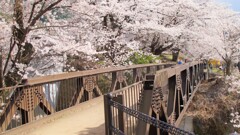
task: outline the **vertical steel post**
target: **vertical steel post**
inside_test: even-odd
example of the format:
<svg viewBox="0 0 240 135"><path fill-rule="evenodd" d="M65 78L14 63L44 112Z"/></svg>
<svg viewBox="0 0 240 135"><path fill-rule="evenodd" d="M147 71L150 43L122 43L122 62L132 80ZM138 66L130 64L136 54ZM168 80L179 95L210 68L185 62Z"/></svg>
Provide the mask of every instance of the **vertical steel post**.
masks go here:
<svg viewBox="0 0 240 135"><path fill-rule="evenodd" d="M133 83L135 83L139 81L141 79L138 79L138 70L139 69L135 68L133 70Z"/></svg>
<svg viewBox="0 0 240 135"><path fill-rule="evenodd" d="M147 67L147 74L150 74L151 70L151 67Z"/></svg>
<svg viewBox="0 0 240 135"><path fill-rule="evenodd" d="M146 81L144 82L144 86L143 90L144 88L143 95L144 95L142 101L139 111L146 114L146 115L151 116L152 114L151 104L152 102L152 95L154 84L154 77L156 76L152 75L148 75L147 77L146 75ZM145 135L149 134L150 126L150 125L140 120L139 120L137 124L137 129L136 134L139 135Z"/></svg>
<svg viewBox="0 0 240 135"><path fill-rule="evenodd" d="M106 94L108 95L104 95L104 107L105 121L105 135L112 135L111 129L112 123L112 119L111 104L110 106L109 102L112 98L110 94Z"/></svg>
<svg viewBox="0 0 240 135"><path fill-rule="evenodd" d="M112 92L116 90L117 80L117 72L115 71L116 72L112 72L112 78L111 87L111 91L108 92Z"/></svg>
<svg viewBox="0 0 240 135"><path fill-rule="evenodd" d="M125 120L124 113L122 110L118 109L118 120L119 130L121 130L124 134L124 124ZM123 105L124 101L123 95L118 95L117 97L113 99L115 101Z"/></svg>

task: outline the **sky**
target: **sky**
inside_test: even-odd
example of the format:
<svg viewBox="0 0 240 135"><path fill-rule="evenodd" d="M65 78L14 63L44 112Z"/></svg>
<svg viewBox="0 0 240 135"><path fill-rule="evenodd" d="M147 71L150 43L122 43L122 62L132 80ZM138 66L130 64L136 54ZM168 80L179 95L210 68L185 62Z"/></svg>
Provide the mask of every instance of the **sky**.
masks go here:
<svg viewBox="0 0 240 135"><path fill-rule="evenodd" d="M240 13L240 0L217 0L217 1L229 4L232 9L236 11L239 11Z"/></svg>

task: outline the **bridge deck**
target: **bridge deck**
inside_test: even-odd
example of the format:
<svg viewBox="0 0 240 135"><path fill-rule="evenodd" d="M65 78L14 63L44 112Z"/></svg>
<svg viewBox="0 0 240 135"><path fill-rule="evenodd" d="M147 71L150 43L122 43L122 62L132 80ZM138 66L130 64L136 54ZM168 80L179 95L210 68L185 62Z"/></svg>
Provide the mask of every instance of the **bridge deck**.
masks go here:
<svg viewBox="0 0 240 135"><path fill-rule="evenodd" d="M5 135L20 135L18 134L25 135L78 135L101 135L105 134L104 119L104 111L103 98L102 96L97 98L78 105L54 114L54 115L47 117L44 118L40 120L27 124L23 126L4 133L2 134Z"/></svg>

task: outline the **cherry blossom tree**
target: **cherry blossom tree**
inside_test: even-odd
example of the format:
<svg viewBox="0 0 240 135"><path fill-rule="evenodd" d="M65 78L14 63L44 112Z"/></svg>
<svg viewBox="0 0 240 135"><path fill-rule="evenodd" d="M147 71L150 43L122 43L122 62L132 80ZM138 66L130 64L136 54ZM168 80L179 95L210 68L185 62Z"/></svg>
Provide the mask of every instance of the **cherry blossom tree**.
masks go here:
<svg viewBox="0 0 240 135"><path fill-rule="evenodd" d="M234 56L239 55L239 49L240 45L239 38L240 40L239 25L240 17L237 12L235 12L223 6L216 6L216 4L210 3L209 5L204 8L206 8L210 11L212 11L204 16L209 19L206 20L206 26L202 30L203 35L201 39L205 42L205 45L202 45L202 49L203 48L201 53L207 58L216 58L221 59L225 62L226 70L226 74L229 75L231 74L231 68L234 57Z"/></svg>
<svg viewBox="0 0 240 135"><path fill-rule="evenodd" d="M33 77L34 76L63 72L63 68L71 71L86 69L73 67L69 61L71 57L75 59L80 55L84 60L99 61L104 61L103 66L111 66L126 65L129 57L134 55L134 52L143 53L151 53L155 55L160 55L165 51L169 51L191 53L191 59L210 58L228 58L232 59L236 54L236 50L239 46L238 34L236 28L239 28L239 16L235 16L236 13L223 6L217 4L210 0L203 1L189 0L179 0L175 1L171 0L133 0L129 1L123 0L84 0L80 1L74 0L52 0L48 1L44 0L17 0L12 4L10 0L0 1L2 9L0 9L0 23L4 34L1 34L0 41L3 52L1 53L3 58L3 79L8 86L18 83L23 76ZM232 53L228 50L235 51Z"/></svg>
<svg viewBox="0 0 240 135"><path fill-rule="evenodd" d="M10 38L9 44L7 48L8 50L6 55L5 63L3 67L3 72L5 85L8 86L18 84L22 77L25 73L25 68L28 66L32 59L35 49L33 45L29 40L29 36L34 29L39 29L43 27L49 27L47 26L40 26L41 24L39 23L42 18L48 16L52 10L62 8L60 4L63 0L47 1L43 0L31 1L15 0L14 3L11 1L2 1L1 4L7 5L9 9L5 11L1 9L1 13L5 15L12 16L9 24L11 29L11 34L8 33L8 38ZM58 27L57 25L53 27Z"/></svg>

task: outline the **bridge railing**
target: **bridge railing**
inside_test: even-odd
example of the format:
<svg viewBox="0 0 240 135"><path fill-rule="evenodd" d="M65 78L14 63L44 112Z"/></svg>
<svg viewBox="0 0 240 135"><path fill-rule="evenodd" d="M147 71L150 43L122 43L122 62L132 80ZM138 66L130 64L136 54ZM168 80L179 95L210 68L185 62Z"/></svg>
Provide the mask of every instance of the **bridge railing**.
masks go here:
<svg viewBox="0 0 240 135"><path fill-rule="evenodd" d="M143 92L143 81L139 81L141 82L135 83L133 84L120 90L113 92L108 96L105 96L104 99L105 105L104 103L105 109L105 122L110 122L109 124L116 128L121 130L122 131L126 131L126 134L130 134L129 135L135 132L135 128L137 124L137 119L131 115L126 114L123 110L117 109L119 108L110 107L111 105L107 103L109 103L109 99L114 102L120 103L121 105L125 105L125 106L134 110L139 110L142 92ZM109 129L108 125L105 129ZM111 115L111 117L107 117L110 115Z"/></svg>
<svg viewBox="0 0 240 135"><path fill-rule="evenodd" d="M1 88L0 91L0 131L4 131L37 120L41 118L70 107L80 103L102 95L106 93L115 91L121 88L127 87L132 84L141 83L143 79L146 74L154 74L157 70L165 68L173 65L171 62L166 64L155 64L137 65L122 67L114 67L108 68L66 73L55 75L46 76L34 78L27 80L24 84L13 87Z"/></svg>
<svg viewBox="0 0 240 135"><path fill-rule="evenodd" d="M163 69L156 72L155 74L147 75L146 78L137 89L136 93L138 93L139 97L130 96L125 94L132 91L131 87L136 87L135 84L126 89L121 89L118 91L114 92L104 95L105 119L106 135L118 134L123 135L150 135L169 134L167 133L179 135L192 134L192 133L182 130L178 128L183 117L201 81L204 77L204 70L205 64L201 62L193 62L181 65L177 65L173 67ZM132 97L135 106L126 104L129 97Z"/></svg>

